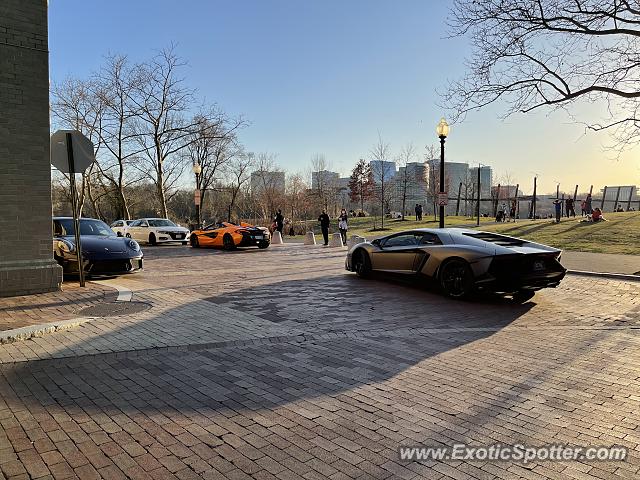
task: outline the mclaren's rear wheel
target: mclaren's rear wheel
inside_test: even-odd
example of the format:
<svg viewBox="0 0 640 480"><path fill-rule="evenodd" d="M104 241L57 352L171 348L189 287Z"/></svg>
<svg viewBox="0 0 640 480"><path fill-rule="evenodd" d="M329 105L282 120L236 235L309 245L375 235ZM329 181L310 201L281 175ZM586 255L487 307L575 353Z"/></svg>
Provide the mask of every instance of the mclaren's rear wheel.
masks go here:
<svg viewBox="0 0 640 480"><path fill-rule="evenodd" d="M471 292L473 288L473 273L468 263L461 259L452 259L444 263L441 268L439 276L440 285L444 293L451 298L463 298L468 296Z"/></svg>
<svg viewBox="0 0 640 480"><path fill-rule="evenodd" d="M192 234L190 238L190 242L191 246L195 248L199 248L200 247L199 242L197 235L193 234Z"/></svg>
<svg viewBox="0 0 640 480"><path fill-rule="evenodd" d="M236 247L235 246L233 239L230 234L225 234L223 238L223 246L225 250L232 250Z"/></svg>
<svg viewBox="0 0 640 480"><path fill-rule="evenodd" d="M372 271L371 262L368 254L364 249L360 249L353 253L352 260L352 267L359 277L366 278L370 276Z"/></svg>

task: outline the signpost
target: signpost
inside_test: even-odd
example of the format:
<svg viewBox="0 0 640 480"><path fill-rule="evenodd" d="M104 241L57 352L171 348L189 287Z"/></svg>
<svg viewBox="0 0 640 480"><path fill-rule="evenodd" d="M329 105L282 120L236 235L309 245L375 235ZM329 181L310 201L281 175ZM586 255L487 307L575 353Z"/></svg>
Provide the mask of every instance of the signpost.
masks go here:
<svg viewBox="0 0 640 480"><path fill-rule="evenodd" d="M440 206L444 206L448 205L448 192L439 192L438 195L438 205Z"/></svg>
<svg viewBox="0 0 640 480"><path fill-rule="evenodd" d="M95 161L94 148L92 142L81 133L77 131L67 130L58 130L50 138L51 164L57 168L61 173L69 173L72 204L76 253L78 265L80 286L84 288L85 282L82 258L82 248L80 234L80 228L78 216L77 197L75 179L75 173L84 173L89 166Z"/></svg>

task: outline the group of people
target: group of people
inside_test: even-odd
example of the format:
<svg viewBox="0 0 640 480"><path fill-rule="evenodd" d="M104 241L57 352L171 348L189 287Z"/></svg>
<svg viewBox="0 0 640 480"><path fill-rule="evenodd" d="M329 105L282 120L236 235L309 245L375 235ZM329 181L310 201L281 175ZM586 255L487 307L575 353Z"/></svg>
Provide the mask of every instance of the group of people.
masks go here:
<svg viewBox="0 0 640 480"><path fill-rule="evenodd" d="M496 222L507 222L511 221L515 222L517 217L517 209L518 205L516 199L513 199L508 208L506 203L503 203L501 207L497 210L496 215Z"/></svg>
<svg viewBox="0 0 640 480"><path fill-rule="evenodd" d="M600 207L593 208L592 203L592 196L590 193L580 202L581 210L581 216L586 217L586 221L593 222L606 221ZM557 199L553 202L555 209L555 214L556 224L561 222L563 202L565 207L565 214L567 218L576 216L575 207L575 200L570 197L566 199Z"/></svg>
<svg viewBox="0 0 640 480"><path fill-rule="evenodd" d="M349 216L345 208L343 208L340 213L338 217L338 228L341 235L342 243L345 244L347 243L347 239L348 221ZM327 246L329 242L329 236L330 218L324 209L321 214L318 218L321 228L321 233L322 231L324 245Z"/></svg>
<svg viewBox="0 0 640 480"><path fill-rule="evenodd" d="M347 236L349 213L343 208L338 217L338 228L340 232L343 244L347 244ZM320 224L323 237L324 245L327 246L329 242L329 230L331 219L324 209L318 218ZM270 229L272 233L276 231L280 232L281 235L284 227L285 219L281 211L282 210L277 210ZM295 233L292 225L289 233L292 237ZM356 216L354 211L352 216Z"/></svg>

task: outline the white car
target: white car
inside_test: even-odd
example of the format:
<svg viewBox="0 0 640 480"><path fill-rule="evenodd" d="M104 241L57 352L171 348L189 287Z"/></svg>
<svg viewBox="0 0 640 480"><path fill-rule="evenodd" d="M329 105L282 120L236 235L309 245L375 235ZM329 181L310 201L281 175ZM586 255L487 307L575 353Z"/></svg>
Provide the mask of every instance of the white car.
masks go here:
<svg viewBox="0 0 640 480"><path fill-rule="evenodd" d="M123 237L125 236L127 232L127 227L134 221L132 220L117 220L112 223L111 223L110 227L119 237Z"/></svg>
<svg viewBox="0 0 640 480"><path fill-rule="evenodd" d="M144 242L153 245L164 243L179 242L186 246L190 238L190 231L186 228L177 225L170 220L161 218L142 218L134 221L127 227L125 236L140 242Z"/></svg>

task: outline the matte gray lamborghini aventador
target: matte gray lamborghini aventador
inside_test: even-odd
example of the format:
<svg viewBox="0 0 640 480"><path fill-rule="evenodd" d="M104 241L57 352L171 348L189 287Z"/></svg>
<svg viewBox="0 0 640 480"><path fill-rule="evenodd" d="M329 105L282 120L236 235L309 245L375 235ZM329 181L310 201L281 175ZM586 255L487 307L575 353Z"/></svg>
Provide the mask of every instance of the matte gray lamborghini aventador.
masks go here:
<svg viewBox="0 0 640 480"><path fill-rule="evenodd" d="M366 278L374 271L433 278L439 284L446 295L459 298L467 296L475 290L484 290L512 295L522 301L531 298L535 291L547 287L556 287L565 276L566 270L560 263L561 250L525 240L489 232L457 228L439 229L418 229L395 233L373 241L354 245L347 254L346 269Z"/></svg>

